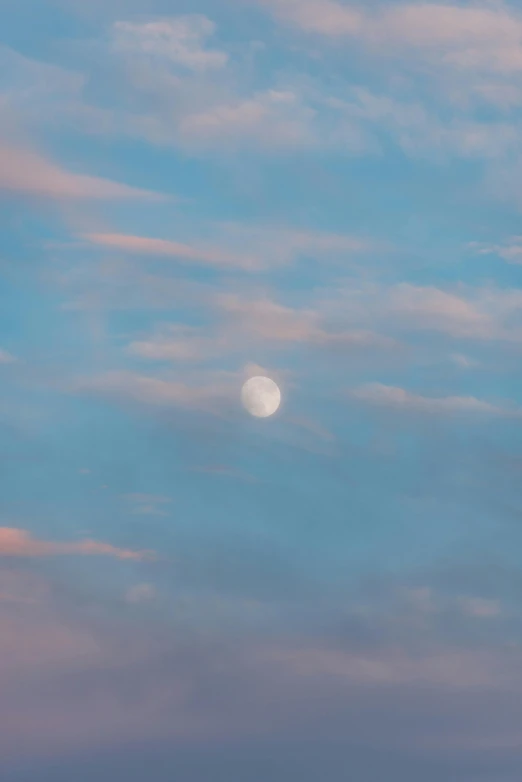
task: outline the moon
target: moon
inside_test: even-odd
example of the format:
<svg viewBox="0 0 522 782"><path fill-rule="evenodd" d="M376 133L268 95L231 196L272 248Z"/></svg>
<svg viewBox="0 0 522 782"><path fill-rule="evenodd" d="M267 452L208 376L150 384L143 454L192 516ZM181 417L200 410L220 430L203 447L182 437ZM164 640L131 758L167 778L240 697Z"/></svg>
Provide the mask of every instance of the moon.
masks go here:
<svg viewBox="0 0 522 782"><path fill-rule="evenodd" d="M263 376L255 376L246 381L243 386L241 392L241 400L244 407L252 416L260 418L265 418L274 414L279 408L281 401L281 393L277 384L270 378Z"/></svg>

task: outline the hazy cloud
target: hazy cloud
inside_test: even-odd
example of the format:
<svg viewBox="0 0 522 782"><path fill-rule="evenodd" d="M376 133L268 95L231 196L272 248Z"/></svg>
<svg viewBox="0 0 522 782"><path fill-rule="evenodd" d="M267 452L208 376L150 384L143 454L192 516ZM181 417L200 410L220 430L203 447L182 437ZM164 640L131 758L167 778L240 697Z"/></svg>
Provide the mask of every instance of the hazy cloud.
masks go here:
<svg viewBox="0 0 522 782"><path fill-rule="evenodd" d="M215 33L215 24L203 15L194 14L185 16L167 18L141 23L125 21L116 22L113 27L114 39L113 43L116 50L124 54L140 55L159 60L164 60L194 71L201 71L223 67L229 58L226 52L205 48L205 42Z"/></svg>
<svg viewBox="0 0 522 782"><path fill-rule="evenodd" d="M472 396L466 397L461 396L429 397L409 392L403 388L376 383L369 383L353 390L351 394L354 398L369 404L414 412L433 414L447 414L470 413L521 417L522 412L517 409L502 408L495 405L478 399Z"/></svg>
<svg viewBox="0 0 522 782"><path fill-rule="evenodd" d="M421 58L437 57L442 63L465 69L477 69L502 73L517 72L522 69L522 18L518 12L501 4L494 6L475 5L461 6L455 4L433 3L384 5L374 11L361 11L355 4L341 3L334 0L259 0L281 19L305 31L336 38L345 36L352 37L369 45L397 53L396 46L409 47Z"/></svg>
<svg viewBox="0 0 522 782"><path fill-rule="evenodd" d="M0 349L0 365L3 364L9 364L16 363L17 361L16 357L7 351L1 348Z"/></svg>
<svg viewBox="0 0 522 782"><path fill-rule="evenodd" d="M70 389L78 393L93 393L117 400L147 405L157 409L182 408L217 413L228 403L232 393L231 383L217 383L210 385L190 386L182 382L125 371L112 371L101 375L76 381Z"/></svg>
<svg viewBox="0 0 522 782"><path fill-rule="evenodd" d="M119 548L109 544L93 540L84 540L77 542L55 542L43 541L33 538L29 532L16 528L2 527L0 531L0 556L9 557L32 557L66 555L78 555L111 556L118 559L139 560L150 557L150 553Z"/></svg>
<svg viewBox="0 0 522 782"><path fill-rule="evenodd" d="M155 599L157 594L154 586L146 583L142 583L129 588L126 593L125 597L126 601L132 604L138 604L150 602Z"/></svg>
<svg viewBox="0 0 522 782"><path fill-rule="evenodd" d="M32 150L17 147L0 142L0 190L16 192L41 198L64 199L156 199L161 198L158 194L114 182L106 179L70 172Z"/></svg>
<svg viewBox="0 0 522 782"><path fill-rule="evenodd" d="M196 248L189 245L172 241L136 236L117 234L88 234L83 237L90 242L97 245L140 255L145 255L175 258L188 262L195 262L219 267L251 270L256 268L256 261L252 258L226 254L218 249L206 248Z"/></svg>
<svg viewBox="0 0 522 782"><path fill-rule="evenodd" d="M394 343L392 339L364 330L350 330L330 333L322 324L322 318L319 311L308 309L297 310L280 304L267 298L262 298L250 300L231 294L218 297L218 303L230 319L241 323L241 329L261 339L276 342L302 342L321 345L393 347Z"/></svg>
<svg viewBox="0 0 522 782"><path fill-rule="evenodd" d="M522 264L522 237L518 236L514 236L503 244L483 244L474 242L470 244L470 248L478 254L491 254L496 255L511 264Z"/></svg>

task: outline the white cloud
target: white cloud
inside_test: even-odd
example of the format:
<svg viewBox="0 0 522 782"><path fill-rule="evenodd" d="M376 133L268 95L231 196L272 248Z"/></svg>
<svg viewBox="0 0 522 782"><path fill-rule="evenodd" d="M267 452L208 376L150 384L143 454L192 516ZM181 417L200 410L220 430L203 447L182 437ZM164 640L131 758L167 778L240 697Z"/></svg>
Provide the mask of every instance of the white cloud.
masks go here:
<svg viewBox="0 0 522 782"><path fill-rule="evenodd" d="M140 23L121 21L114 24L113 32L114 36L113 45L117 51L125 54L140 55L159 60L165 60L193 71L204 71L210 69L222 68L229 60L226 52L205 48L205 43L215 32L215 24L204 15L187 15Z"/></svg>
<svg viewBox="0 0 522 782"><path fill-rule="evenodd" d="M496 255L511 264L517 265L522 264L522 236L514 236L509 239L503 244L487 244L474 242L470 244L470 248L478 254L486 255L491 254Z"/></svg>
<svg viewBox="0 0 522 782"><path fill-rule="evenodd" d="M216 352L218 348L226 348L226 341L219 337L201 336L199 331L193 328L181 325L167 324L147 339L134 341L130 343L127 349L130 354L146 359L160 361L182 361L202 359Z"/></svg>
<svg viewBox="0 0 522 782"><path fill-rule="evenodd" d="M481 414L497 416L509 416L522 417L522 412L516 408L514 409L504 408L470 396L429 397L410 392L402 388L378 383L368 383L352 390L351 396L360 401L375 406L421 413L441 415L464 414Z"/></svg>
<svg viewBox="0 0 522 782"><path fill-rule="evenodd" d="M465 369L470 369L478 366L480 362L470 357L462 354L454 353L456 354L451 354L450 359L454 364L460 368Z"/></svg>

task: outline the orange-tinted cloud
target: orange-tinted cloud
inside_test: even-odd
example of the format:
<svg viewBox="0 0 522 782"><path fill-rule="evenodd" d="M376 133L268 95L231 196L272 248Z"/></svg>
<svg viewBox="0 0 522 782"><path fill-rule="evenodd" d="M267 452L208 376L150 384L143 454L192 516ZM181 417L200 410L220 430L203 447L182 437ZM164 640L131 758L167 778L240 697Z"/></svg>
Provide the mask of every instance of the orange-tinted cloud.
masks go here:
<svg viewBox="0 0 522 782"><path fill-rule="evenodd" d="M58 555L78 555L111 556L118 559L137 560L145 559L150 557L150 552L132 550L119 548L113 545L93 540L84 540L77 542L58 542L44 541L33 538L29 532L16 528L0 527L0 556L25 557L53 556Z"/></svg>

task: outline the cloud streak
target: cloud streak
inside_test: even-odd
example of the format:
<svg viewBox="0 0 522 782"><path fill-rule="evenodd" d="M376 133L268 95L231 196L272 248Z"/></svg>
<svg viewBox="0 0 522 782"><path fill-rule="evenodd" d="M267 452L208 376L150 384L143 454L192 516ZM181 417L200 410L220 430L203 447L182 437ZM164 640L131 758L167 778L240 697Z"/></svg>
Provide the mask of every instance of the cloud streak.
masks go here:
<svg viewBox="0 0 522 782"><path fill-rule="evenodd" d="M143 560L151 557L150 552L140 552L116 547L112 545L94 540L84 540L77 542L56 542L44 541L33 538L29 532L18 528L0 527L0 557L40 557L69 555L92 556L107 556L125 560Z"/></svg>
<svg viewBox="0 0 522 782"><path fill-rule="evenodd" d="M229 401L233 392L230 384L214 384L195 386L190 386L182 382L125 371L111 371L101 375L76 381L70 389L76 393L100 395L112 399L150 406L159 410L166 410L174 408L201 411L218 414Z"/></svg>
<svg viewBox="0 0 522 782"><path fill-rule="evenodd" d="M522 411L515 409L504 408L470 396L429 397L410 392L402 388L378 383L369 383L352 390L350 395L355 399L374 406L435 415L476 414L522 418Z"/></svg>
<svg viewBox="0 0 522 782"><path fill-rule="evenodd" d="M254 270L258 267L256 259L224 253L218 249L210 249L198 248L185 244L167 240L120 234L87 234L82 237L93 244L111 249L124 251L128 253L178 259L187 262L199 263L212 266L235 269Z"/></svg>
<svg viewBox="0 0 522 782"><path fill-rule="evenodd" d="M27 195L42 199L65 200L69 199L82 200L157 200L162 197L155 193L105 179L84 174L72 173L34 151L0 141L0 190Z"/></svg>

